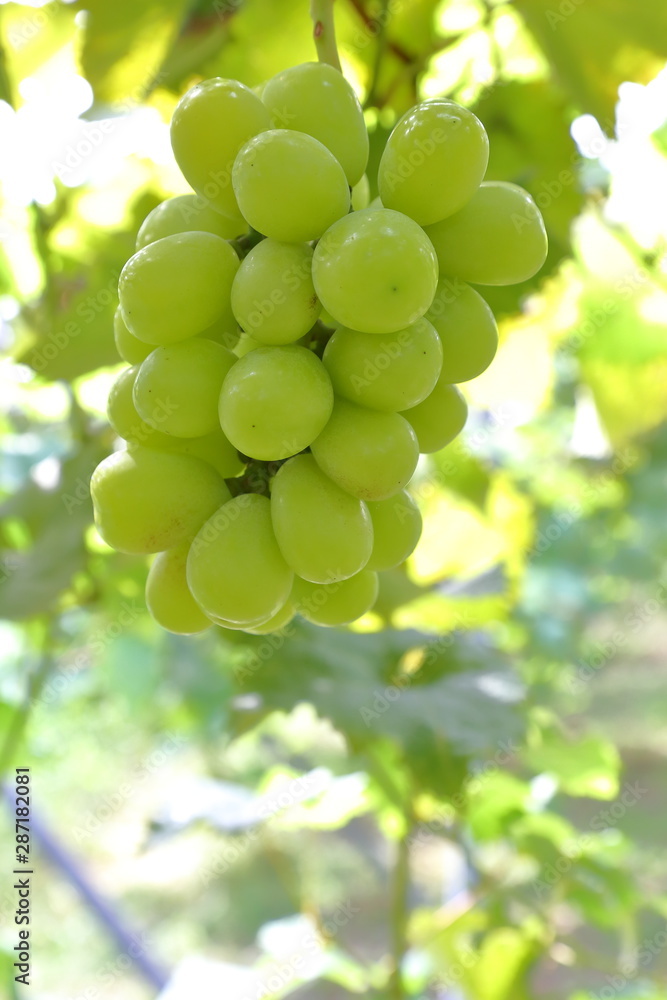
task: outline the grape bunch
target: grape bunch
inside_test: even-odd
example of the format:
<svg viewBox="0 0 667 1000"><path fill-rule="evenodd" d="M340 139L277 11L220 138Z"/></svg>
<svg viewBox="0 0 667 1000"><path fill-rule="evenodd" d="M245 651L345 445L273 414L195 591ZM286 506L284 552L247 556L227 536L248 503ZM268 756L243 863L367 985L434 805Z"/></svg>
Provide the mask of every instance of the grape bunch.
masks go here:
<svg viewBox="0 0 667 1000"><path fill-rule="evenodd" d="M511 183L485 182L489 138L475 114L445 98L421 102L397 122L381 158L378 176L379 197L369 204L368 135L359 101L340 71L324 63L306 63L281 72L256 92L235 81L215 78L191 88L175 109L170 132L175 158L194 193L168 199L152 211L139 229L136 251L121 271L115 333L118 352L129 365L110 390L109 423L128 444L98 465L91 483L97 528L108 544L124 553L157 554L148 573L145 602L156 621L173 633L192 634L214 625L261 635L284 627L296 614L325 627L348 624L372 609L378 593L378 574L402 563L416 546L421 530L420 510L406 490L421 453L434 453L453 440L466 423L467 405L457 386L486 370L497 349L497 329L492 311L473 285L506 285L531 278L544 263L547 245L543 221L530 194Z"/></svg>

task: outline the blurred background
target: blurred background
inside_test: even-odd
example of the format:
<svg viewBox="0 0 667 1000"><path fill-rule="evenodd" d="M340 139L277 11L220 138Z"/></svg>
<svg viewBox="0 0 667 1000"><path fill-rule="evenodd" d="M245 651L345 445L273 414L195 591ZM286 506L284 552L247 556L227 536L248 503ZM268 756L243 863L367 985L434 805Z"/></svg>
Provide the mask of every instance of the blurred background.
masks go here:
<svg viewBox="0 0 667 1000"><path fill-rule="evenodd" d="M488 292L501 327L501 349L490 371L464 387L472 412L463 438L421 464L412 487L426 518L423 539L408 565L387 575L376 611L350 630L325 630L300 623L289 637L171 637L152 624L142 603L146 564L110 550L93 530L88 481L95 464L117 444L104 418L108 389L120 369L112 332L117 280L144 215L165 197L187 191L169 150L168 121L180 94L204 77L229 75L252 87L289 65L314 58L307 0L92 0L0 5L0 302L2 463L0 469L0 768L12 785L15 766L33 768L33 986L15 986L10 807L0 801L0 995L48 1000L127 1000L260 997L503 1000L611 998L661 1000L667 991L667 770L667 605L665 500L667 464L667 6L656 0L339 0L335 8L343 68L365 105L371 138L370 186L388 130L420 98L446 94L474 109L491 134L489 178L515 181L529 188L545 215L551 247L546 267L531 283Z"/></svg>

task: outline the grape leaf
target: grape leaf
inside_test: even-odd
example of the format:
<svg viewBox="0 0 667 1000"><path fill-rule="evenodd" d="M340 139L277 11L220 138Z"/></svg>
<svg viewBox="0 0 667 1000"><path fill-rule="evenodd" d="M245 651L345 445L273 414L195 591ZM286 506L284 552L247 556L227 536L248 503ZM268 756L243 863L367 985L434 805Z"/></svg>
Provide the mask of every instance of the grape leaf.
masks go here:
<svg viewBox="0 0 667 1000"><path fill-rule="evenodd" d="M638 3L634 0L564 0L560 4L550 0L517 0L516 6L553 68L560 82L575 101L580 111L594 114L608 134L613 134L614 112L619 85L626 80L647 83L661 70L667 57L667 6L663 3Z"/></svg>

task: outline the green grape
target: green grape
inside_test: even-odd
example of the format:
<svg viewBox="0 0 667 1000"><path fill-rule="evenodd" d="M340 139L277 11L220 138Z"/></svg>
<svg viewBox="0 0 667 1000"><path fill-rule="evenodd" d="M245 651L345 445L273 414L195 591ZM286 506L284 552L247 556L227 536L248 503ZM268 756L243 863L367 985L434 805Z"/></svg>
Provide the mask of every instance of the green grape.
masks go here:
<svg viewBox="0 0 667 1000"><path fill-rule="evenodd" d="M547 237L541 213L529 193L517 185L505 182L484 182L470 201L456 214L425 228L435 248L442 273L474 284L495 285L507 285L525 281L538 272L544 263L547 253Z"/></svg>
<svg viewBox="0 0 667 1000"><path fill-rule="evenodd" d="M290 598L270 619L260 624L245 627L245 631L254 635L261 635L270 634L284 629L294 618L296 611L295 606Z"/></svg>
<svg viewBox="0 0 667 1000"><path fill-rule="evenodd" d="M434 99L418 104L401 118L390 135L381 158L378 174L379 192L385 207L403 212L422 225L433 224L460 210L474 194L482 181L488 164L489 142L483 125L472 112L447 99Z"/></svg>
<svg viewBox="0 0 667 1000"><path fill-rule="evenodd" d="M260 347L265 346L261 344L247 333L242 332L235 348L233 352L239 359Z"/></svg>
<svg viewBox="0 0 667 1000"><path fill-rule="evenodd" d="M324 307L342 326L370 333L392 333L412 324L422 316L431 304L437 286L438 268L434 249L425 233L413 220L402 214L385 209L368 209L348 215L332 225L316 247L313 264L313 278L316 291Z"/></svg>
<svg viewBox="0 0 667 1000"><path fill-rule="evenodd" d="M171 450L169 437L155 428L160 424L151 425L142 419L134 405L133 390L139 368L131 367L122 372L112 386L109 394L107 406L107 415L111 425L118 435L128 441L128 447L141 446ZM162 411L157 400L150 414L158 419Z"/></svg>
<svg viewBox="0 0 667 1000"><path fill-rule="evenodd" d="M243 223L226 217L197 195L192 194L173 197L164 201L151 211L144 220L137 235L136 248L138 250L159 239L184 232L201 231L209 232L226 240L235 238L243 233L246 228Z"/></svg>
<svg viewBox="0 0 667 1000"><path fill-rule="evenodd" d="M382 209L385 207L382 202L380 197L378 196L369 202L368 209L371 210L375 210Z"/></svg>
<svg viewBox="0 0 667 1000"><path fill-rule="evenodd" d="M466 401L455 385L448 384L441 378L430 395L418 405L403 412L402 416L409 422L417 437L419 444L419 452L430 453L439 451L452 441L462 430L466 422L468 411Z"/></svg>
<svg viewBox="0 0 667 1000"><path fill-rule="evenodd" d="M181 545L158 554L151 565L146 582L146 605L152 617L157 623L170 632L187 635L202 632L212 624L193 598L186 581L186 562L191 542L187 541Z"/></svg>
<svg viewBox="0 0 667 1000"><path fill-rule="evenodd" d="M404 562L417 546L422 530L422 518L418 506L410 495L404 490L393 497L379 502L368 502L368 508L372 519L374 536L373 550L366 568L378 571L388 570Z"/></svg>
<svg viewBox="0 0 667 1000"><path fill-rule="evenodd" d="M266 236L286 243L305 242L319 238L334 222L349 212L350 192L343 169L330 151L317 140L304 133L282 129L274 129L257 135L243 146L234 162L233 173L234 190L243 216L254 229Z"/></svg>
<svg viewBox="0 0 667 1000"><path fill-rule="evenodd" d="M338 626L351 623L369 611L373 606L378 596L378 578L376 572L364 570L354 576L342 581L329 584L317 584L296 578L293 591L293 598L298 613L311 622L325 626Z"/></svg>
<svg viewBox="0 0 667 1000"><path fill-rule="evenodd" d="M203 460L212 466L224 479L238 476L243 471L244 465L239 456L237 451L218 426L214 431L201 437L187 438L166 438L171 444L171 449Z"/></svg>
<svg viewBox="0 0 667 1000"><path fill-rule="evenodd" d="M220 396L219 415L222 428L228 438L243 454L255 459L272 461L289 457L305 449L323 429L332 411L333 393L329 377L322 363L312 352L301 346L290 345L281 347L259 347L236 362L226 378Z"/></svg>
<svg viewBox="0 0 667 1000"><path fill-rule="evenodd" d="M154 345L165 345L188 338L200 333L222 316L229 306L232 282L239 265L239 259L229 243L210 233L192 232L165 237L136 252L123 267L119 283L119 295L123 318L129 330L141 340Z"/></svg>
<svg viewBox="0 0 667 1000"><path fill-rule="evenodd" d="M437 382L442 364L442 347L435 329L425 318L405 329L389 335L365 334L342 327L333 334L324 351L323 362L330 376L335 394L372 409L391 411L400 411L417 404L431 392Z"/></svg>
<svg viewBox="0 0 667 1000"><path fill-rule="evenodd" d="M271 509L274 530L278 544L287 563L300 577L318 584L346 579L363 569L369 558L373 543L372 528L368 511L364 503L342 490L320 470L312 455L303 454L293 458L280 468L271 485Z"/></svg>
<svg viewBox="0 0 667 1000"><path fill-rule="evenodd" d="M416 467L419 453L417 439L409 423L398 414L370 410L337 398L330 419L323 431L312 443L311 451L321 470L344 490L362 500L380 500L392 496L406 486Z"/></svg>
<svg viewBox="0 0 667 1000"><path fill-rule="evenodd" d="M367 175L363 174L361 178L353 188L351 196L351 204L354 211L362 210L369 207L370 203L370 184Z"/></svg>
<svg viewBox="0 0 667 1000"><path fill-rule="evenodd" d="M435 298L426 316L436 329L442 345L443 355L442 373L448 383L461 383L476 377L488 368L496 354L498 343L498 330L492 310L480 294L464 282L442 278L439 283Z"/></svg>
<svg viewBox="0 0 667 1000"><path fill-rule="evenodd" d="M241 83L231 80L216 78L200 83L186 93L175 109L171 125L171 141L176 160L184 176L197 193L226 216L239 220L239 212L232 184L232 167L238 151L250 138L270 127L270 114L260 99Z"/></svg>
<svg viewBox="0 0 667 1000"><path fill-rule="evenodd" d="M276 614L288 599L294 575L283 559L273 533L269 499L256 494L241 494L223 505L203 526L193 541L188 558L187 569L188 584L197 602L210 617L238 624L260 624Z"/></svg>
<svg viewBox="0 0 667 1000"><path fill-rule="evenodd" d="M122 552L140 554L163 551L194 535L206 519L231 496L223 480L209 465L193 457L136 446L132 451L117 452L103 460L92 475L91 492L98 531L107 544Z"/></svg>
<svg viewBox="0 0 667 1000"><path fill-rule="evenodd" d="M147 423L166 433L182 438L196 438L210 433L218 428L218 400L224 379L236 361L235 355L219 344L199 338L156 348L141 365L134 384L133 397L138 413ZM163 406L160 422L155 421L153 414L157 404Z"/></svg>
<svg viewBox="0 0 667 1000"><path fill-rule="evenodd" d="M152 345L144 343L132 334L127 328L123 319L120 307L117 307L114 317L114 338L117 351L122 359L131 365L139 365L153 349Z"/></svg>
<svg viewBox="0 0 667 1000"><path fill-rule="evenodd" d="M310 330L318 317L321 307L315 293L312 277L313 250L307 243L293 244L281 243L271 239L265 239L255 246L242 262L233 283L231 297L233 312L240 326L258 342L268 345L282 345L295 342Z"/></svg>
<svg viewBox="0 0 667 1000"><path fill-rule="evenodd" d="M313 137L321 142L336 158L343 168L350 188L358 183L367 165L369 149L369 140L362 109L354 91L340 71L323 62L309 62L289 68L269 80L263 89L262 100L272 114L272 127L295 130Z"/></svg>
<svg viewBox="0 0 667 1000"><path fill-rule="evenodd" d="M231 351L235 349L239 341L241 333L231 309L231 302L229 308L224 311L223 315L210 326L200 333L197 337L217 343Z"/></svg>

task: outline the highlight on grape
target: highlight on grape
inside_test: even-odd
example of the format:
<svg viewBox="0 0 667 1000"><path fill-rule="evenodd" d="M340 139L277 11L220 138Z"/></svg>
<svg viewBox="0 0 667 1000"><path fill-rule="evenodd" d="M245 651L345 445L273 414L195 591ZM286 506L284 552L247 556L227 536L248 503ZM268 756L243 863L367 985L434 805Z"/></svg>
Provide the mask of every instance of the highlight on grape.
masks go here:
<svg viewBox="0 0 667 1000"><path fill-rule="evenodd" d="M159 625L178 634L195 634L213 626L263 635L283 628L297 615L326 627L348 625L372 609L378 594L378 575L405 562L421 535L421 514L408 490L420 453L438 452L462 432L468 409L457 384L473 379L491 364L499 342L494 315L476 286L521 283L542 268L548 244L540 210L527 192L513 184L484 180L489 152L486 129L472 112L446 99L426 100L397 122L378 165L378 197L369 205L368 136L357 95L336 67L315 61L287 69L255 92L236 80L212 79L193 87L177 105L170 128L174 155L194 193L168 199L152 211L140 226L135 251L120 275L114 340L127 367L109 393L108 419L126 445L99 464L91 483L97 528L107 543L123 553L155 554L146 583L146 606Z"/></svg>

